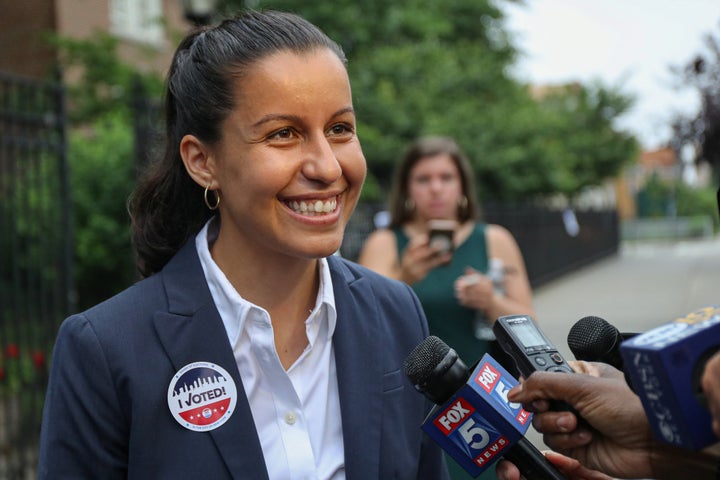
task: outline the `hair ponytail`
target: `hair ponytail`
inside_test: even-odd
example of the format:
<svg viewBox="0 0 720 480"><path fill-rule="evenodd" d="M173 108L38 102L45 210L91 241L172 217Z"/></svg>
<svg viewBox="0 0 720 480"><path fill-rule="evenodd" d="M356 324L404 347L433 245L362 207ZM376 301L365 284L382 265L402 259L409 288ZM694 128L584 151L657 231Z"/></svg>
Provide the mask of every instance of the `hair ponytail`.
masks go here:
<svg viewBox="0 0 720 480"><path fill-rule="evenodd" d="M148 276L160 270L191 236L196 234L213 214L205 205L203 198L204 186L197 185L186 171L180 155L180 143L183 137L190 134L209 145L221 141L221 124L236 106L233 91L234 84L244 71L260 60L281 50L304 52L319 48L329 48L345 63L345 57L340 47L315 26L297 15L275 11L259 12L250 11L238 17L226 20L216 27L196 30L184 39L176 50L168 73L165 98L165 144L162 156L150 164L140 180L128 203L137 268L143 276Z"/></svg>

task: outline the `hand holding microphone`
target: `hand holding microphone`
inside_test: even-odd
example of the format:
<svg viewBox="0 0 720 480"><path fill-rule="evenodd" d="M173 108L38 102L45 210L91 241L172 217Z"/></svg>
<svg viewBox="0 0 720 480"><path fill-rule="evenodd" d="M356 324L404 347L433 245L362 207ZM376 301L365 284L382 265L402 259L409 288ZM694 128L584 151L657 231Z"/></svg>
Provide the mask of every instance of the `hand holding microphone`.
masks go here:
<svg viewBox="0 0 720 480"><path fill-rule="evenodd" d="M562 382L573 370L550 341L537 326L530 317L523 315L512 315L498 318L493 327L501 346L515 361L519 370L526 379L525 382L532 386L540 374L541 379L548 378ZM562 436L557 440L556 448L577 447L586 445L592 438L593 430L577 411L565 399L559 396L539 396L534 403L524 407L545 414L544 419L554 426L560 426ZM568 458L556 455L550 457L562 472L572 478L609 478L599 472L593 472ZM601 365L595 367L585 363L577 364L581 374L594 374L599 377L601 373L613 380L619 380L623 384L622 375L614 369ZM512 478L517 472L510 466L506 464L498 467L499 472ZM533 422L537 429L543 432L544 428L538 426L541 419ZM545 440L550 446L554 442L554 438ZM638 410L643 411L638 401ZM570 378L577 376L573 374Z"/></svg>
<svg viewBox="0 0 720 480"><path fill-rule="evenodd" d="M709 409L712 415L712 427L715 434L720 438L720 352L715 354L707 361L701 380L702 389L706 396Z"/></svg>
<svg viewBox="0 0 720 480"><path fill-rule="evenodd" d="M717 479L717 459L710 455L680 448L707 444L706 436L692 435L685 432L708 430L710 420L700 421L693 416L704 402L717 412L720 389L720 354L714 353L720 340L713 330L720 324L717 307L708 307L644 334L622 334L599 317L586 317L573 327L568 338L568 344L578 358L600 360L607 363L572 362L575 369L586 375L563 375L533 374L526 382L509 393L508 400L525 402L527 408L536 412L532 424L542 433L548 445L577 459L586 467L622 477L649 477L665 479ZM548 411L549 399L563 400L575 407L594 429L590 431L578 427L577 418L570 413ZM498 472L508 479L516 479L516 471L508 464L498 466ZM629 388L621 373L609 364L623 368L632 379L639 396ZM551 456L551 460L567 475L568 458ZM702 385L707 401L699 393L700 375L702 371ZM577 478L596 478L586 472Z"/></svg>
<svg viewBox="0 0 720 480"><path fill-rule="evenodd" d="M539 431L545 433L544 439L547 445L556 445L559 451L560 442L569 449L568 454L583 454L582 459L587 462L589 444L593 438L591 431L580 427L577 417L572 413L565 411L561 412L549 410L550 402L544 399L540 399L527 406L536 412L533 418L533 426ZM546 451L545 456L568 480L614 480L613 478L597 470L591 468L574 458L562 454L557 451ZM622 378L617 372L613 373L609 367L605 368L600 364L590 364L583 362L571 362L578 373L599 376L606 375L611 378ZM498 478L505 480L522 480L521 473L511 461L500 461L496 470ZM530 385L523 385L525 392L519 390L513 393L521 396L533 389L533 383L542 383L542 377L546 375L550 378L556 378L549 374L542 373L535 377ZM567 374L561 374L559 385L563 385ZM570 378L579 379L579 375ZM596 457L603 458L603 454ZM554 443L556 437L558 444ZM599 435L598 431L593 434Z"/></svg>
<svg viewBox="0 0 720 480"><path fill-rule="evenodd" d="M422 428L428 435L473 476L479 475L501 457L511 460L526 477L535 480L560 480L565 479L523 435L529 426L530 416L518 403L507 402L507 390L517 383L493 358L486 354L471 371L445 343L437 337L429 336L410 353L405 362L405 373L418 390L436 404L422 424Z"/></svg>
<svg viewBox="0 0 720 480"><path fill-rule="evenodd" d="M545 456L560 472L563 476L569 480L617 480L598 471L589 469L583 465L576 459L551 451L545 451ZM515 465L508 461L502 460L497 464L496 473L499 479L504 480L521 480L525 479Z"/></svg>
<svg viewBox="0 0 720 480"><path fill-rule="evenodd" d="M641 334L622 334L614 327L599 317L584 317L573 326L568 336L568 345L578 359L604 362L623 370L628 384L640 397L656 438L667 444L689 449L697 450L717 442L717 435L713 431L710 411L714 408L714 414L720 413L719 399L720 379L711 372L705 373L706 366L720 348L720 308L712 306L697 310L685 316ZM705 390L709 390L717 400L709 405Z"/></svg>
<svg viewBox="0 0 720 480"><path fill-rule="evenodd" d="M577 374L537 372L509 392L508 400L522 403L525 407L535 412L532 425L542 433L545 443L552 449L577 459L585 468L621 478L652 478L674 480L692 478L696 480L716 478L716 459L708 454L684 450L666 445L654 439L649 423L640 400L628 387L621 372L605 363L572 362ZM592 431L578 428L576 417L568 412L548 411L549 399L561 400L573 406L592 427ZM506 465L498 466L504 477L512 479L513 469ZM562 463L562 459L550 457L552 461Z"/></svg>

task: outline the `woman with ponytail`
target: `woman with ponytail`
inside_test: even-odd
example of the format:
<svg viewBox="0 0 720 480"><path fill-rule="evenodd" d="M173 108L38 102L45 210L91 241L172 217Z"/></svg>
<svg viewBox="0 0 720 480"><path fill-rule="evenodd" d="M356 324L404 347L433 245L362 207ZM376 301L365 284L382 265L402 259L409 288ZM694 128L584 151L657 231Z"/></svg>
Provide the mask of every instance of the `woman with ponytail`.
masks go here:
<svg viewBox="0 0 720 480"><path fill-rule="evenodd" d="M345 226L357 202L366 173L343 51L315 26L295 15L277 12L249 12L188 36L178 47L168 74L166 98L166 142L164 154L148 169L129 202L137 265L144 279L114 297L63 321L56 341L41 433L39 478L136 479L186 478L233 479L444 479L448 476L440 450L418 428L429 408L402 373L403 360L428 334L427 322L412 289L333 255L342 243Z"/></svg>

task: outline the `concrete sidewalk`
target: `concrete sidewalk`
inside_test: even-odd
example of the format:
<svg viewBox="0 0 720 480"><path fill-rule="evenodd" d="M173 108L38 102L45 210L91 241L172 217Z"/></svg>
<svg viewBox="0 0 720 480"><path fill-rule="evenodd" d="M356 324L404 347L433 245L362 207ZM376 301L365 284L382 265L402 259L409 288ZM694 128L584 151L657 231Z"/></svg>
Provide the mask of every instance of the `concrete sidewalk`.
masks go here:
<svg viewBox="0 0 720 480"><path fill-rule="evenodd" d="M595 315L603 318L622 331L644 331L705 306L720 303L720 237L709 240L686 241L671 243L624 243L618 255L598 262L540 287L534 291L534 304L536 319L543 330L564 354L571 355L566 343L568 331L579 319L587 315Z"/></svg>
<svg viewBox="0 0 720 480"><path fill-rule="evenodd" d="M535 317L541 328L567 359L575 359L567 346L567 335L571 327L584 316L593 315L603 318L623 332L641 332L683 316L699 308L720 303L720 236L719 238L668 243L624 243L617 256L603 260L544 285L534 291L534 301ZM538 434L534 432L527 435L539 448L544 448Z"/></svg>

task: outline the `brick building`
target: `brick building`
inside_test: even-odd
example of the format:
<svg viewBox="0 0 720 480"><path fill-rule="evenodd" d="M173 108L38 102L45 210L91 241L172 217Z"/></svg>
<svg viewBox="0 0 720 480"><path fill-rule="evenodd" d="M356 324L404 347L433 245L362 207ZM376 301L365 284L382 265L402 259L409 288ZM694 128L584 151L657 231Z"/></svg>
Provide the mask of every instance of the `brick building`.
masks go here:
<svg viewBox="0 0 720 480"><path fill-rule="evenodd" d="M52 74L58 53L46 40L46 36L51 33L77 39L91 38L96 31L110 32L121 39L119 51L121 58L143 70L152 70L164 75L178 39L191 27L184 17L181 0L25 0L19 1L3 0L0 18L0 70L34 78L46 78Z"/></svg>

